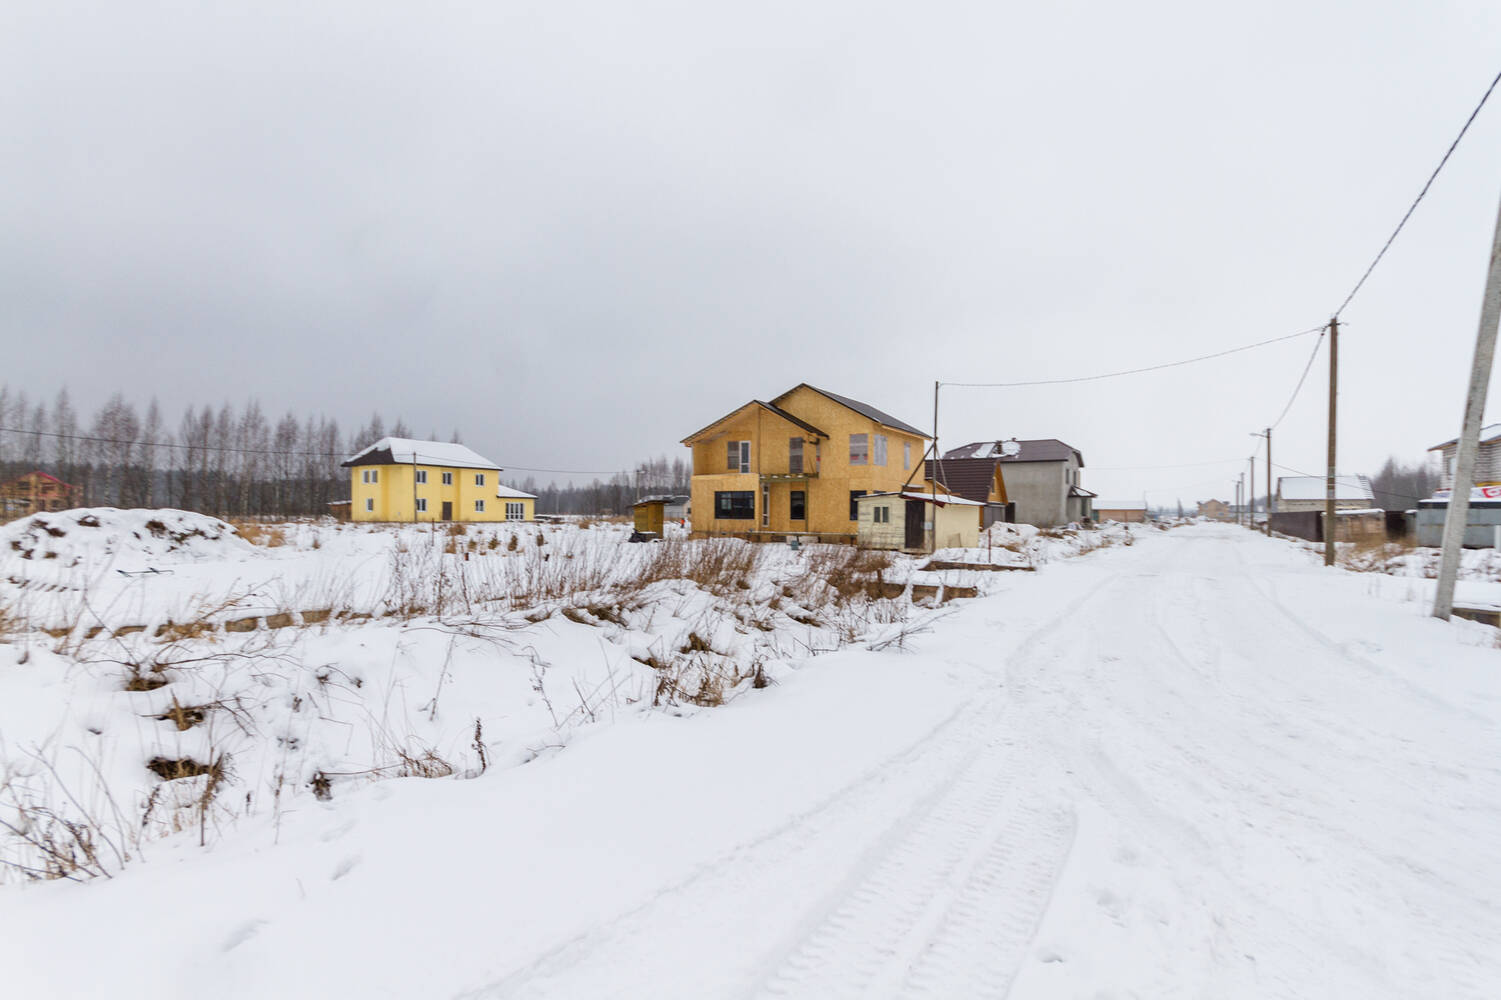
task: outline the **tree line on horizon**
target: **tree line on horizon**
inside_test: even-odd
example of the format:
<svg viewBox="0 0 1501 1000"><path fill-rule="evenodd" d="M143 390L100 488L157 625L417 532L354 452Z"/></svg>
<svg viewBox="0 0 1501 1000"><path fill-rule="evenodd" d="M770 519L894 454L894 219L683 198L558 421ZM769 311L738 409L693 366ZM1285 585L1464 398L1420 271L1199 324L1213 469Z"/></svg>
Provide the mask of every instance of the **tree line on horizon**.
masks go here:
<svg viewBox="0 0 1501 1000"><path fill-rule="evenodd" d="M330 502L350 499L350 475L339 463L380 438L415 436L400 418L389 429L379 414L346 434L332 418L292 413L271 417L253 397L242 405L188 406L172 422L154 398L143 409L117 392L89 416L77 411L65 386L49 402L0 383L0 483L40 470L80 489L80 506L171 507L224 517L301 517L328 514ZM660 492L687 492L691 471L684 460L661 457L639 463L633 470L580 485L539 485L535 478L502 477L505 484L537 495L538 514L625 514L639 496ZM447 440L458 444L460 436L456 429Z"/></svg>

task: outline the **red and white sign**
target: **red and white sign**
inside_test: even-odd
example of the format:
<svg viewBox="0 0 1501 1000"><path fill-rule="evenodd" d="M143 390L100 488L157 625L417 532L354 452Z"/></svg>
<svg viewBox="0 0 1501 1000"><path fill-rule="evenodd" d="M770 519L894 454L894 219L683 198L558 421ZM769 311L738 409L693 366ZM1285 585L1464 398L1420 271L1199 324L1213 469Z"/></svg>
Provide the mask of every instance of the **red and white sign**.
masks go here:
<svg viewBox="0 0 1501 1000"><path fill-rule="evenodd" d="M1471 488L1471 500L1501 500L1501 486L1477 486ZM1435 491L1433 499L1448 499L1451 495L1451 489L1440 489Z"/></svg>

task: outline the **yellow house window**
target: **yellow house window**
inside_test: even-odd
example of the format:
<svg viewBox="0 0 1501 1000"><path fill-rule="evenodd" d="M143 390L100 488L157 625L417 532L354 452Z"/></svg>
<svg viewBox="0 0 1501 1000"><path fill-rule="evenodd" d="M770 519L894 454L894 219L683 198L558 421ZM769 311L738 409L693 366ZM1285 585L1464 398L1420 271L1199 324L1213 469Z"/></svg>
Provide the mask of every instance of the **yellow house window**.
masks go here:
<svg viewBox="0 0 1501 1000"><path fill-rule="evenodd" d="M869 435L865 433L850 434L849 464L853 466L863 466L868 464L869 458Z"/></svg>
<svg viewBox="0 0 1501 1000"><path fill-rule="evenodd" d="M885 467L887 463L887 440L886 435L876 434L872 436L873 438L873 465Z"/></svg>
<svg viewBox="0 0 1501 1000"><path fill-rule="evenodd" d="M485 511L485 500L474 500L474 512L481 513ZM482 478L481 476L476 478Z"/></svg>
<svg viewBox="0 0 1501 1000"><path fill-rule="evenodd" d="M727 441L727 470L733 472L748 473L750 469L750 456L751 442L746 440Z"/></svg>
<svg viewBox="0 0 1501 1000"><path fill-rule="evenodd" d="M475 485L481 487L485 485L485 474L475 474ZM482 508L476 508L481 510Z"/></svg>
<svg viewBox="0 0 1501 1000"><path fill-rule="evenodd" d="M426 498L418 498L416 501L416 508L419 513L424 513L428 510Z"/></svg>
<svg viewBox="0 0 1501 1000"><path fill-rule="evenodd" d="M519 502L506 502L506 519L513 521L520 521L524 519L524 504Z"/></svg>
<svg viewBox="0 0 1501 1000"><path fill-rule="evenodd" d="M374 502L373 498L365 498L365 510L368 512L373 512L374 508Z"/></svg>
<svg viewBox="0 0 1501 1000"><path fill-rule="evenodd" d="M903 442L903 467L904 471L910 469L911 465L911 446L910 442Z"/></svg>
<svg viewBox="0 0 1501 1000"><path fill-rule="evenodd" d="M417 470L415 474L417 484L427 484L427 470Z"/></svg>
<svg viewBox="0 0 1501 1000"><path fill-rule="evenodd" d="M448 486L453 484L453 472L442 472L441 476L442 485Z"/></svg>

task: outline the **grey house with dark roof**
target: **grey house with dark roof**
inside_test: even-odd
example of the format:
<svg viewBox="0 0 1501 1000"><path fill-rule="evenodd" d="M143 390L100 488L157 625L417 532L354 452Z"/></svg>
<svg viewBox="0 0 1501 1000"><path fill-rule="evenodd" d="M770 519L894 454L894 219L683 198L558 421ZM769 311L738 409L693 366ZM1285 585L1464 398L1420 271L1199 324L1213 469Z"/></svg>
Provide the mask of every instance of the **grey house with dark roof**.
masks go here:
<svg viewBox="0 0 1501 1000"><path fill-rule="evenodd" d="M1084 462L1079 450L1057 439L1014 440L1016 455L1005 455L1002 441L973 442L944 452L944 460L986 458L995 458L1001 463L1008 500L1015 504L1015 521L1046 527L1094 518L1092 504L1096 494L1082 487L1079 481Z"/></svg>

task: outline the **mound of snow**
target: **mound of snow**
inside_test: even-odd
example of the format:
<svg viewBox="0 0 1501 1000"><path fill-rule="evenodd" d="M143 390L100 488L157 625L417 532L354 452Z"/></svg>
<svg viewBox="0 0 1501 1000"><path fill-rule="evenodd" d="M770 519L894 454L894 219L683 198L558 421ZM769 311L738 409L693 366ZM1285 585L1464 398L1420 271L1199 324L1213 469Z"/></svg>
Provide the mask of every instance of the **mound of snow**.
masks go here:
<svg viewBox="0 0 1501 1000"><path fill-rule="evenodd" d="M10 563L16 560L53 561L61 567L90 566L112 563L126 567L224 558L256 551L229 523L206 515L174 509L121 509L102 507L43 513L0 527L0 560Z"/></svg>

